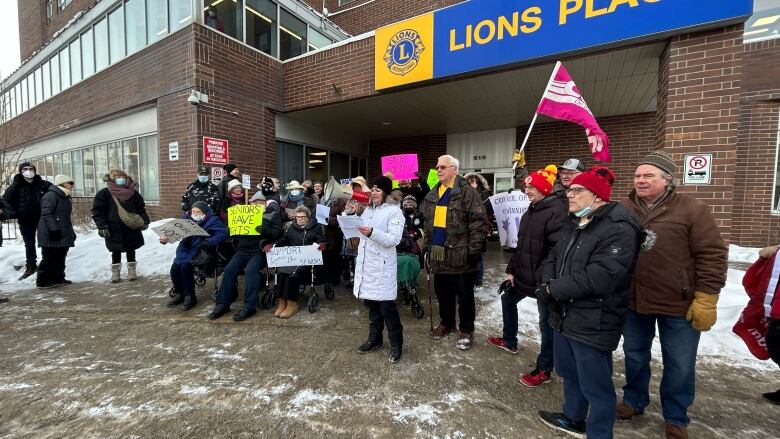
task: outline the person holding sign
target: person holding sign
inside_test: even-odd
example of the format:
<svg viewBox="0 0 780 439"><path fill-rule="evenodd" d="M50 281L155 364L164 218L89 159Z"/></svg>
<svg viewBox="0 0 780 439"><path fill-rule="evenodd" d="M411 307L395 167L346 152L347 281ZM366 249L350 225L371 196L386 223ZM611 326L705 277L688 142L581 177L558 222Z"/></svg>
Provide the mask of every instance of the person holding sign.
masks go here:
<svg viewBox="0 0 780 439"><path fill-rule="evenodd" d="M231 234L234 238L234 243L237 247L236 252L225 268L216 299L216 305L208 316L208 320L215 320L230 312L230 305L235 299L233 291L238 276L242 269L245 274L245 281L244 304L241 310L233 316L233 321L243 321L255 314L257 308L260 285L260 272L266 265L265 256L262 251L264 246L277 240L282 235L282 224L278 211L274 209L265 209L267 199L259 190L250 200L250 206L262 207L262 222L252 230L243 230L238 235L234 229ZM242 222L248 222L252 218L243 218Z"/></svg>
<svg viewBox="0 0 780 439"><path fill-rule="evenodd" d="M220 215L223 222L227 224L228 219L227 216L227 210L231 207L238 205L244 204L245 197L243 188L240 179L232 179L227 186L227 194L222 200Z"/></svg>
<svg viewBox="0 0 780 439"><path fill-rule="evenodd" d="M358 353L367 353L382 347L383 330L386 324L391 347L388 359L390 363L397 363L402 356L403 329L395 302L397 295L397 273L396 246L401 242L404 223L403 214L398 206L386 203L386 199L392 190L392 179L382 176L375 180L371 191L370 204L362 214L364 226L358 228L361 235L357 258L353 293L358 299L362 299L369 310L369 332L367 341L358 348Z"/></svg>
<svg viewBox="0 0 780 439"><path fill-rule="evenodd" d="M310 210L304 206L294 208L294 221L281 239L277 242L277 246L301 246L317 244L322 252L325 248L322 228L312 216ZM300 266L296 267L280 267L278 279L279 291L279 303L274 316L286 319L291 317L297 313L299 308L297 302L299 289L301 282L301 277L308 273L308 267ZM271 251L271 245L266 245L264 252Z"/></svg>
<svg viewBox="0 0 780 439"><path fill-rule="evenodd" d="M168 308L180 305L183 311L187 311L193 308L197 303L192 262L200 249L212 250L227 238L227 229L221 221L213 212L210 206L204 201L193 202L192 209L184 214L182 218L192 220L211 236L189 236L182 239L176 249L176 255L170 270L170 274L174 289L174 296L167 304ZM161 244L169 244L169 239L163 235L158 239Z"/></svg>

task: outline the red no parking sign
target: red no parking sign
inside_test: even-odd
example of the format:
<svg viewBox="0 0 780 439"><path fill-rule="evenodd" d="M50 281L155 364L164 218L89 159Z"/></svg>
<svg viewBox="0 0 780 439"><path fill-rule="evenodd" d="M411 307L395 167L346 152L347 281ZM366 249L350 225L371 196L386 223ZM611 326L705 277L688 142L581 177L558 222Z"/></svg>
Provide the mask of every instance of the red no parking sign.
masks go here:
<svg viewBox="0 0 780 439"><path fill-rule="evenodd" d="M710 184L711 180L712 166L712 154L694 154L690 155L686 155L684 159L685 168L684 170L683 183L690 185L703 185Z"/></svg>

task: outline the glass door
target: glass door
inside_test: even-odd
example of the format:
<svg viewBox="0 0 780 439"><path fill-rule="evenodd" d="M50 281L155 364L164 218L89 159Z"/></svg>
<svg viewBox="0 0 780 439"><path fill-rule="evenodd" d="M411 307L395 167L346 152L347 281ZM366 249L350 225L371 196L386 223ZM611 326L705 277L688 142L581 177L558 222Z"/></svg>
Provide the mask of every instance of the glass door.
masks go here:
<svg viewBox="0 0 780 439"><path fill-rule="evenodd" d="M504 192L508 190L513 187L514 176L512 172L496 172L493 177L493 183L494 193Z"/></svg>

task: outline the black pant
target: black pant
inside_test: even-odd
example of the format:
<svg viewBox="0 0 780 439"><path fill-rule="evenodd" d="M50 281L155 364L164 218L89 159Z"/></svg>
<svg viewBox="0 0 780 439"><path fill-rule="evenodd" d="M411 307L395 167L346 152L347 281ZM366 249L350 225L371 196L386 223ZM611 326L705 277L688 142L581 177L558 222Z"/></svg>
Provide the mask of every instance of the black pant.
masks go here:
<svg viewBox="0 0 780 439"><path fill-rule="evenodd" d="M120 264L121 262L121 258L122 252L116 251L118 252L112 252L112 264ZM126 261L129 262L135 262L136 260L135 250L130 250L126 252Z"/></svg>
<svg viewBox="0 0 780 439"><path fill-rule="evenodd" d="M195 294L195 289L193 268L190 262L179 263L173 262L170 270L170 274L175 293L194 296Z"/></svg>
<svg viewBox="0 0 780 439"><path fill-rule="evenodd" d="M403 345L403 326L401 323L399 314L397 310L395 301L382 301L364 300L364 304L369 308L369 333L368 340L374 343L381 343L383 338L383 332L385 325L387 326L388 338L392 347Z"/></svg>
<svg viewBox="0 0 780 439"><path fill-rule="evenodd" d="M36 240L37 224L33 224L19 223L19 228L25 244L26 265L36 265L37 261Z"/></svg>
<svg viewBox="0 0 780 439"><path fill-rule="evenodd" d="M42 259L37 272L36 284L39 286L45 286L60 283L65 280L65 262L69 247L42 247Z"/></svg>
<svg viewBox="0 0 780 439"><path fill-rule="evenodd" d="M780 320L774 320L770 322L765 338L766 345L771 359L780 366Z"/></svg>
<svg viewBox="0 0 780 439"><path fill-rule="evenodd" d="M287 300L296 301L298 300L300 285L301 285L300 272L303 269L296 270L296 274L280 273L279 272L277 281L279 286L279 297Z"/></svg>
<svg viewBox="0 0 780 439"><path fill-rule="evenodd" d="M476 272L453 274L434 274L434 288L439 305L439 311L441 324L449 328L456 328L456 303L459 320L459 325L458 329L462 332L470 333L474 332L475 309L474 288L476 276Z"/></svg>
<svg viewBox="0 0 780 439"><path fill-rule="evenodd" d="M340 253L340 249L327 249L323 254L323 258L327 281L330 285L337 286L340 284L340 278L342 271L342 259Z"/></svg>

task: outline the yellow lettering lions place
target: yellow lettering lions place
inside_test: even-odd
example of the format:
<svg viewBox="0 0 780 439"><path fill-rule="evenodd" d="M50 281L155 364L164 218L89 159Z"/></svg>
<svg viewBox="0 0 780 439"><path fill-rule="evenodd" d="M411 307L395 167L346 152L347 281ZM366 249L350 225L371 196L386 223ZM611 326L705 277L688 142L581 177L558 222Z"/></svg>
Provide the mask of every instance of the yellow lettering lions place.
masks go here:
<svg viewBox="0 0 780 439"><path fill-rule="evenodd" d="M641 3L657 3L663 0L561 0L559 12L559 24L562 25L566 24L570 15L580 12L584 9L584 17L588 19L607 14L611 14L620 9L624 9L628 7L634 8L640 6Z"/></svg>
<svg viewBox="0 0 780 439"><path fill-rule="evenodd" d="M542 26L541 8L536 6L528 8L521 12L515 12L509 16L500 16L494 19L485 19L475 25L467 24L462 34L456 29L451 29L449 33L449 52L457 51L472 47L474 43L481 45L485 45L497 40L502 40L506 38L517 37L520 33L529 34L538 30Z"/></svg>

